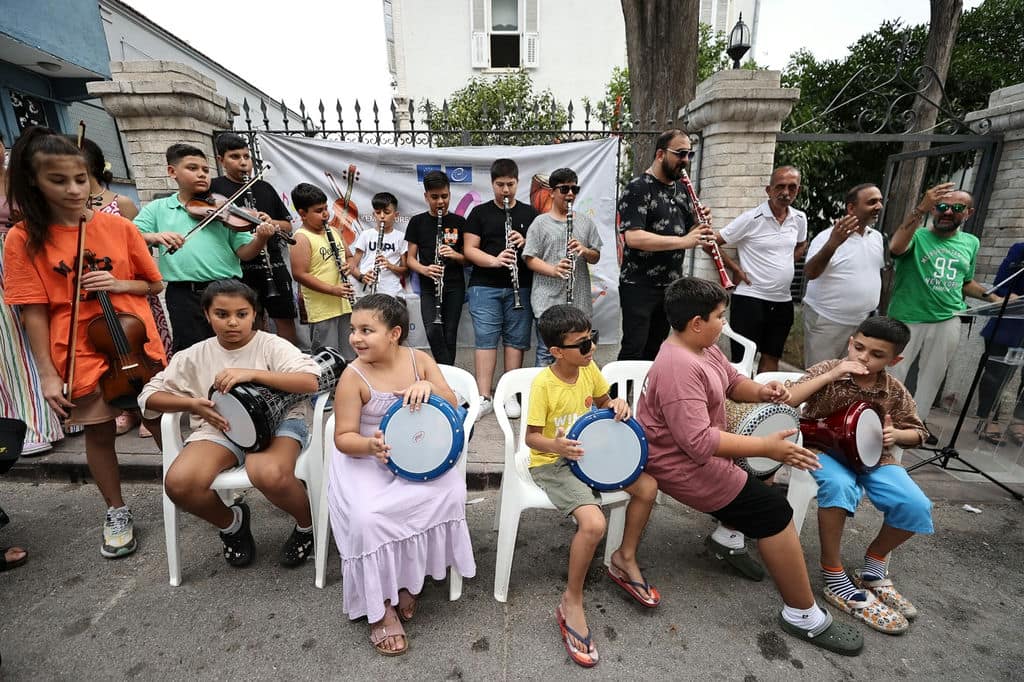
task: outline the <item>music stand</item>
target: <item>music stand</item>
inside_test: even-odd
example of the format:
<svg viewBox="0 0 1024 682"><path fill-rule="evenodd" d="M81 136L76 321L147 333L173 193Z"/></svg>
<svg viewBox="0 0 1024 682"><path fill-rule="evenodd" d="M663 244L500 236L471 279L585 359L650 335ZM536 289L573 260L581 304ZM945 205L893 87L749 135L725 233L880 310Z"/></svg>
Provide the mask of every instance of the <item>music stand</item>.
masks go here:
<svg viewBox="0 0 1024 682"><path fill-rule="evenodd" d="M906 468L908 473L925 465L932 464L945 470L978 474L1001 488L1020 501L1024 501L1024 495L1014 490L963 458L957 449L956 445L973 398L990 355L987 346L981 357L949 443L945 447L939 448L922 447L917 449L935 453L934 455ZM1024 297L1018 298L1011 302L1008 294L999 304L993 303L983 305L963 312L960 316L981 317L996 317L992 334L995 338L1003 319L1024 319ZM988 295L1019 277L1024 271L1022 267L984 293ZM949 461L954 460L968 468L954 468L949 466Z"/></svg>

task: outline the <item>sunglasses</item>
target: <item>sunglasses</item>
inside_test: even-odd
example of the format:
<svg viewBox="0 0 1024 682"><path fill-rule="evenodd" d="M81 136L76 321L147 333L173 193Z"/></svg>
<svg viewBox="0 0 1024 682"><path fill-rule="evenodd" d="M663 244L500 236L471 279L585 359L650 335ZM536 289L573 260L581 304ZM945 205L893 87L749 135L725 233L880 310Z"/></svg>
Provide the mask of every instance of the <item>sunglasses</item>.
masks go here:
<svg viewBox="0 0 1024 682"><path fill-rule="evenodd" d="M583 355L589 354L593 347L597 342L599 334L598 335L598 330L592 330L588 338L576 344L568 345L559 345L555 347L563 349L577 349Z"/></svg>
<svg viewBox="0 0 1024 682"><path fill-rule="evenodd" d="M951 209L956 213L962 213L967 207L967 205L962 203L951 204L945 203L936 204L935 208L938 213L944 213Z"/></svg>
<svg viewBox="0 0 1024 682"><path fill-rule="evenodd" d="M681 157L684 157L691 160L696 156L696 151L683 149L680 150L666 149L666 151Z"/></svg>
<svg viewBox="0 0 1024 682"><path fill-rule="evenodd" d="M571 192L578 195L581 189L580 185L560 185L553 188L563 195L565 195Z"/></svg>

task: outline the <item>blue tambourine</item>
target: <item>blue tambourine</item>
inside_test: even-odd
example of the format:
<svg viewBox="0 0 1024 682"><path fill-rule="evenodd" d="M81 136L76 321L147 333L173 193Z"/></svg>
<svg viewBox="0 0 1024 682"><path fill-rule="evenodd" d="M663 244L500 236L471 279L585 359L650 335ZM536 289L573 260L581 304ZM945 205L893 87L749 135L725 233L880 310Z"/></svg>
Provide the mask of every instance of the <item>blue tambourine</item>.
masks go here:
<svg viewBox="0 0 1024 682"><path fill-rule="evenodd" d="M648 458L648 444L642 428L633 417L619 422L614 419L614 410L606 408L587 413L573 424L566 437L580 442L585 454L578 460L569 462L569 467L579 479L594 489L603 492L619 490L634 483L643 471Z"/></svg>
<svg viewBox="0 0 1024 682"><path fill-rule="evenodd" d="M463 422L455 408L442 398L433 394L414 413L399 400L385 413L380 426L385 442L391 447L387 466L394 474L407 480L419 482L432 480L442 475L456 464L463 448L464 438Z"/></svg>

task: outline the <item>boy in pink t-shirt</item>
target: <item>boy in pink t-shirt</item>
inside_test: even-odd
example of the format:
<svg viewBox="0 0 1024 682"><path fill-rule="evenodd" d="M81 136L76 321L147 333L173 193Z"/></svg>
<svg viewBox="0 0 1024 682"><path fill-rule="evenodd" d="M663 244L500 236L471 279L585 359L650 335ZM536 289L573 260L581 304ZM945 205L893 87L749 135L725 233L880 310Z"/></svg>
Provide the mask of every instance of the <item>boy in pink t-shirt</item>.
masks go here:
<svg viewBox="0 0 1024 682"><path fill-rule="evenodd" d="M743 457L764 456L805 470L819 467L816 455L785 439L796 431L783 431L767 437L740 436L725 431L724 398L741 402L786 401L789 392L778 381L763 385L739 375L716 346L724 324L729 295L719 284L697 278L681 278L666 289L665 305L671 331L650 369L636 415L646 432L649 453L646 471L657 480L660 489L690 507L709 513L722 523L758 540L760 553L785 602L779 619L785 631L814 645L844 655L857 655L864 646L860 632L847 625L833 622L831 615L814 601L800 542L792 521L792 511L783 493L739 468L733 460Z"/></svg>

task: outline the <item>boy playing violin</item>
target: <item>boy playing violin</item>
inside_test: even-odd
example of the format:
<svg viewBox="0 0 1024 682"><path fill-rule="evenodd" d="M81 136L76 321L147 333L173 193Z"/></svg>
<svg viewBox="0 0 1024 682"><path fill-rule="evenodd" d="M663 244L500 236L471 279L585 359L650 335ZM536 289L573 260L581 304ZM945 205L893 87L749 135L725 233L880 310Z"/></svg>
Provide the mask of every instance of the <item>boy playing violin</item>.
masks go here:
<svg viewBox="0 0 1024 682"><path fill-rule="evenodd" d="M262 222L253 235L247 231L234 231L216 220L184 241L184 237L198 222L186 207L191 201L208 193L210 186L210 167L202 149L183 143L170 145L166 153L168 175L178 184L178 191L170 196L152 201L143 208L134 221L147 244L176 249L175 253L163 252L158 261L162 277L167 283L166 298L175 352L215 335L204 315L199 301L203 291L210 282L225 279L242 279L240 260L251 260L257 256L278 228L272 223Z"/></svg>
<svg viewBox="0 0 1024 682"><path fill-rule="evenodd" d="M879 468L858 473L846 464L842 455L823 452L818 455L821 468L810 471L817 483L818 516L825 600L884 634L900 634L909 628L908 621L917 617L917 609L895 589L887 574L887 559L891 551L918 533L933 533L930 501L890 452L893 446L919 446L928 434L910 394L900 381L885 371L902 360L900 354L910 340L910 330L904 323L889 317L871 317L862 322L849 341L846 360L826 360L809 367L805 376L790 387L789 405L803 405L803 417L824 418L860 400L873 404L884 414L883 451ZM854 571L853 581L841 566L840 543L846 517L853 515L864 492L885 517L881 530L867 548L862 569Z"/></svg>

